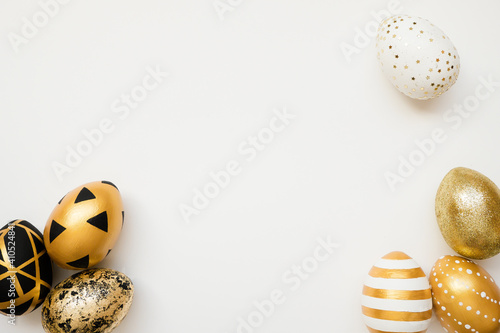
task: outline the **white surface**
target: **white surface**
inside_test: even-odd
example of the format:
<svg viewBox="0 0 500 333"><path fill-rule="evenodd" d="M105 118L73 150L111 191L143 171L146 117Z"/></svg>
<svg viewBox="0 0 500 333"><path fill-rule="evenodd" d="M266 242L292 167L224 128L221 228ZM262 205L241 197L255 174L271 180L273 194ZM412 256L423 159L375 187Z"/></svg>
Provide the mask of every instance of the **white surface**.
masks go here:
<svg viewBox="0 0 500 333"><path fill-rule="evenodd" d="M452 167L463 166L478 170L499 184L500 86L466 118L447 113L477 91L480 76L500 79L499 3L495 1L458 2L454 1L401 1L402 12L426 18L441 28L452 40L461 57L461 74L455 86L435 101L413 101L398 92L384 77L377 62L373 40L348 62L340 50L341 43L354 44L355 32L374 20L370 12L386 9L388 1L231 1L236 7L221 21L211 1L72 1L62 7L55 17L15 53L7 37L10 32L20 33L24 18L41 11L37 1L12 1L0 3L0 79L1 218L5 223L16 218L26 219L42 230L52 209L64 193L85 182L104 179L115 182L122 192L126 209L126 225L115 249L100 266L117 269L132 277L137 291L130 313L115 332L236 332L240 320L255 311L254 301L275 300L275 310L254 332L366 332L361 318L360 303L362 283L371 266L383 255L396 249L408 253L428 272L439 256L453 253L440 234L434 215L434 196L440 181ZM203 188L210 180L209 174L223 169L232 160L238 161L240 173L187 225L178 207L191 202L195 188ZM60 182L51 167L54 161L64 163L67 146L75 148L84 138L82 131L96 128L105 117L114 123L114 130ZM383 173L397 171L400 155L407 158L417 147L414 141L429 138L437 127L447 136L414 172L391 192ZM168 71L170 75L124 118L124 110L114 114L111 106L117 98L142 83L148 66ZM245 140L269 125L275 110L285 108L296 117L250 162L251 152L240 153L249 147ZM0 316L0 332L42 332L39 310L18 320L15 328ZM500 256L480 263L498 280L500 276ZM292 268L303 263L314 272L298 278ZM329 238L340 246L325 251L317 239ZM55 269L55 283L73 272ZM442 332L435 317L429 332Z"/></svg>

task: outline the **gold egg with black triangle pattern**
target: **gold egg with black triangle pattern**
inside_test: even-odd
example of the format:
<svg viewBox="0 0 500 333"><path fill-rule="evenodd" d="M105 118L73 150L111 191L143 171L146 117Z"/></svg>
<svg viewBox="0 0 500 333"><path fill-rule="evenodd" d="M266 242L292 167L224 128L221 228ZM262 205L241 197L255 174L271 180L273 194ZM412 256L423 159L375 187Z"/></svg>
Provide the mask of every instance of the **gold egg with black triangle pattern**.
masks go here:
<svg viewBox="0 0 500 333"><path fill-rule="evenodd" d="M8 223L0 229L0 312L5 315L14 316L19 316L31 312L41 305L51 289L52 279L52 263L43 242L43 237L39 230L26 220L15 220Z"/></svg>
<svg viewBox="0 0 500 333"><path fill-rule="evenodd" d="M44 230L44 241L49 255L56 264L62 268L78 270L90 268L104 259L113 248L122 230L124 219L123 203L119 190L111 181L96 181L79 186L65 195L58 203L49 217Z"/></svg>

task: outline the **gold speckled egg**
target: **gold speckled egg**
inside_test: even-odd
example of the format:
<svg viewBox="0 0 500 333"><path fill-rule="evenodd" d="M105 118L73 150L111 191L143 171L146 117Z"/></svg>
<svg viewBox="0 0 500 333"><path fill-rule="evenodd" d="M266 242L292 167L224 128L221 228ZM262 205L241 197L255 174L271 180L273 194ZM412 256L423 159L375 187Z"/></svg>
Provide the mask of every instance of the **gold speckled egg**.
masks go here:
<svg viewBox="0 0 500 333"><path fill-rule="evenodd" d="M84 269L94 266L106 257L115 244L120 234L123 224L124 214L121 196L118 189L113 183L105 181L98 181L83 185L73 190L61 199L48 219L44 232L44 240L48 253L54 262L65 269Z"/></svg>
<svg viewBox="0 0 500 333"><path fill-rule="evenodd" d="M450 247L462 256L475 259L486 259L500 253L500 190L492 181L479 172L467 168L459 167L452 170L445 176L440 185L436 195L435 206L437 221L443 236Z"/></svg>
<svg viewBox="0 0 500 333"><path fill-rule="evenodd" d="M429 277L432 290L433 302L437 318L447 332L467 333L471 332L486 333L493 333L498 332L500 325L500 291L493 279L483 268L471 261L462 257L448 255L440 258L433 267Z"/></svg>
<svg viewBox="0 0 500 333"><path fill-rule="evenodd" d="M108 333L118 326L127 314L133 301L134 287L132 282L125 274L109 269L88 269L73 275L55 286L44 301L42 308L42 325L45 331L49 333L83 332Z"/></svg>
<svg viewBox="0 0 500 333"><path fill-rule="evenodd" d="M419 265L410 257L402 252L391 252L380 259L372 268L366 278L362 294L362 309L363 319L370 332L374 333L393 332L403 332L424 333L429 326L432 315L432 303L430 286L427 277Z"/></svg>

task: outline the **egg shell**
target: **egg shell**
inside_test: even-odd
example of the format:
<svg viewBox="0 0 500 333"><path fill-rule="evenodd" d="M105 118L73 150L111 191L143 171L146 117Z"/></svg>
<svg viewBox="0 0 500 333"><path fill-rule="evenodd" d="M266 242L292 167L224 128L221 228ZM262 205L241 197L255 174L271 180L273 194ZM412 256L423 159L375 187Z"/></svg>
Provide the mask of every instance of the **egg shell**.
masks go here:
<svg viewBox="0 0 500 333"><path fill-rule="evenodd" d="M114 246L122 230L124 218L123 204L119 190L113 183L106 181L98 181L83 185L73 190L61 199L49 217L44 230L44 239L48 253L54 262L62 268L71 269L85 269L95 265L105 258Z"/></svg>
<svg viewBox="0 0 500 333"><path fill-rule="evenodd" d="M56 285L47 297L42 306L42 325L45 331L51 333L84 332L105 333L110 332L120 324L128 312L133 300L134 287L132 281L124 274L114 270L98 268L85 270L73 275Z"/></svg>
<svg viewBox="0 0 500 333"><path fill-rule="evenodd" d="M0 229L0 313L7 315L14 315L18 316L29 313L41 305L50 290L52 282L52 264L45 247L43 243L43 237L39 230L26 220L15 220L8 223Z"/></svg>
<svg viewBox="0 0 500 333"><path fill-rule="evenodd" d="M496 333L500 327L500 292L492 277L483 268L472 261L462 257L448 255L439 258L433 267L429 277L432 289L433 301L436 315L444 329L450 332L467 333L471 332L484 333Z"/></svg>
<svg viewBox="0 0 500 333"><path fill-rule="evenodd" d="M500 253L500 189L488 178L475 170L459 167L451 170L443 179L437 191L435 202L435 209L437 221L442 234L448 245L460 255L474 259L487 259Z"/></svg>
<svg viewBox="0 0 500 333"><path fill-rule="evenodd" d="M417 263L410 257L402 252L391 252L377 262L370 271L364 285L362 295L362 312L364 321L370 332L415 332L424 333L429 327L432 315L432 303L430 287L426 275Z"/></svg>
<svg viewBox="0 0 500 333"><path fill-rule="evenodd" d="M397 15L384 20L380 25L377 33L376 44L377 55L383 72L393 85L401 92L411 98L425 100L439 96L448 90L457 80L460 68L460 60L457 50L451 41L442 30L423 18L404 15Z"/></svg>

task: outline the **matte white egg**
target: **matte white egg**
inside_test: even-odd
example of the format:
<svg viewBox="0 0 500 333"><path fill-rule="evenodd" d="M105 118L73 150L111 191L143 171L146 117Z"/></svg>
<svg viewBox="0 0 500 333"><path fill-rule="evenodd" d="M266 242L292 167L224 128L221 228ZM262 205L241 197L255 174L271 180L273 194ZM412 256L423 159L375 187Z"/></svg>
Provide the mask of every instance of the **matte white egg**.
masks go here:
<svg viewBox="0 0 500 333"><path fill-rule="evenodd" d="M415 99L425 100L437 97L447 91L457 80L460 68L460 58L454 45L442 30L430 22L422 18L403 15L399 15L388 18L381 23L378 30L376 48L379 61L383 72L397 89L404 94Z"/></svg>

